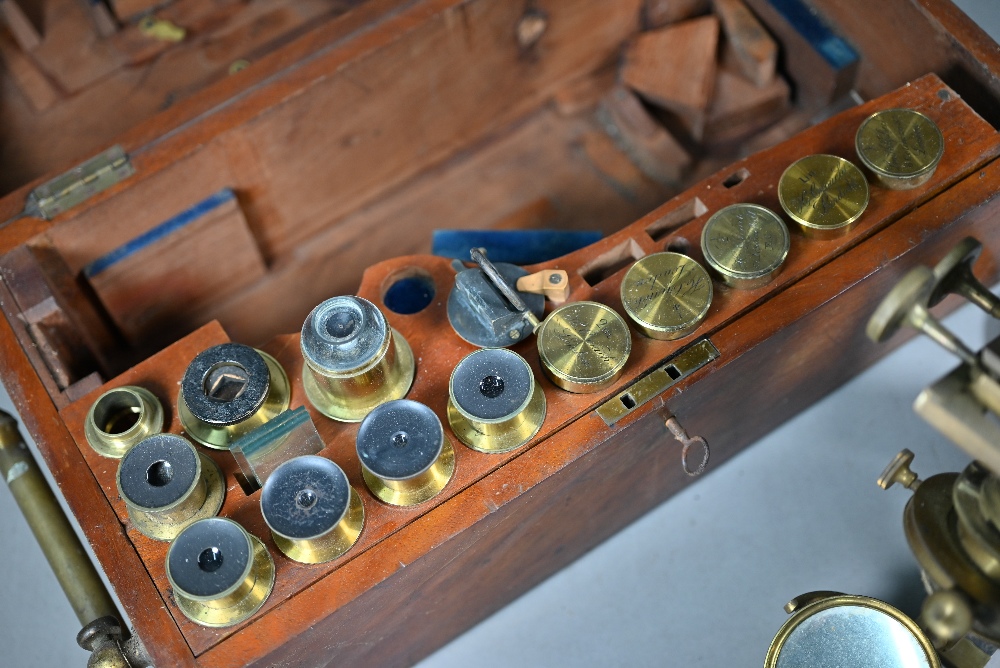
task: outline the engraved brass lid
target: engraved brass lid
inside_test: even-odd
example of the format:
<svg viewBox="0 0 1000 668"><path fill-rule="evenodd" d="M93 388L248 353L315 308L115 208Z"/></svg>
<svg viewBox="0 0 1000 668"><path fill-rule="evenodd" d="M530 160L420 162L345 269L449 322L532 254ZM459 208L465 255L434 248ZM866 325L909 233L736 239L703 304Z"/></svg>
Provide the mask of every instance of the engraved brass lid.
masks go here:
<svg viewBox="0 0 1000 668"><path fill-rule="evenodd" d="M780 178L778 189L780 203L785 212L799 225L807 236L819 239L830 239L842 236L848 232L864 211L869 201L869 187L864 175L859 168L852 163L840 157L826 154L815 154L800 159L787 168Z"/></svg>
<svg viewBox="0 0 1000 668"><path fill-rule="evenodd" d="M858 129L855 142L857 153L862 163L873 172L881 185L891 189L908 189L917 187L931 178L944 152L944 138L936 123L921 113L908 109L890 109L874 113L865 120Z"/></svg>
<svg viewBox="0 0 1000 668"><path fill-rule="evenodd" d="M776 213L762 206L746 203L740 203L723 208L711 216L703 229L701 240L702 251L707 262L723 279L726 284L739 289L752 289L767 284L778 271L786 258L790 244L790 237L786 225Z"/></svg>
<svg viewBox="0 0 1000 668"><path fill-rule="evenodd" d="M565 305L555 310L545 320L537 333L537 345L542 366L548 377L560 388L577 393L595 392L611 384L620 376L631 351L631 335L627 324L619 314L605 305L589 301L582 301Z"/></svg>
<svg viewBox="0 0 1000 668"><path fill-rule="evenodd" d="M694 331L706 316L713 297L712 281L707 271L693 259L678 253L664 252L650 255L639 260L626 272L621 285L621 299L625 311L643 333L654 339L669 340L680 338Z"/></svg>

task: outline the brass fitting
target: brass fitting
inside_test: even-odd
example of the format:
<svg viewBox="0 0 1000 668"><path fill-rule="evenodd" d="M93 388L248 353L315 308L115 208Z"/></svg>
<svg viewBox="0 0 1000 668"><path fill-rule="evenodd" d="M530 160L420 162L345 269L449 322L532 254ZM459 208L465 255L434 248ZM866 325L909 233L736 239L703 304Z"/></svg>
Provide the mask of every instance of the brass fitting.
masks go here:
<svg viewBox="0 0 1000 668"><path fill-rule="evenodd" d="M150 392L144 388L136 386L122 386L108 391L101 395L90 408L84 424L84 430L87 441L95 451L105 457L120 458L132 447L145 438L162 430L164 419L163 409L159 400Z"/></svg>
<svg viewBox="0 0 1000 668"><path fill-rule="evenodd" d="M266 480L261 495L261 508L263 516L279 549L292 560L303 563L316 564L330 561L344 554L355 544L363 528L365 515L361 497L350 485L346 475L338 465L328 459L314 455L306 455L291 459L278 466Z"/></svg>
<svg viewBox="0 0 1000 668"><path fill-rule="evenodd" d="M121 461L116 477L117 487L134 527L144 535L155 540L170 541L187 526L200 519L216 516L224 501L225 487L220 469L208 456L198 453L192 444L182 437L174 434L157 434L144 440L127 452Z"/></svg>
<svg viewBox="0 0 1000 668"><path fill-rule="evenodd" d="M183 377L177 403L180 421L188 435L199 443L215 449L229 449L232 442L275 417L288 408L290 399L290 385L286 374L278 362L266 353L238 343L223 343L199 353L190 364Z"/></svg>
<svg viewBox="0 0 1000 668"><path fill-rule="evenodd" d="M303 385L310 403L323 414L333 419L346 422L359 422L378 404L404 397L410 389L415 373L415 362L411 348L403 337L389 326L379 309L365 299L352 296L330 298L314 308L302 325L301 348L304 360Z"/></svg>
<svg viewBox="0 0 1000 668"><path fill-rule="evenodd" d="M213 517L195 522L184 529L171 544L166 556L166 574L172 589L175 602L183 614L197 624L209 627L228 627L244 621L260 609L273 589L275 572L274 563L263 543L234 521L225 518Z"/></svg>

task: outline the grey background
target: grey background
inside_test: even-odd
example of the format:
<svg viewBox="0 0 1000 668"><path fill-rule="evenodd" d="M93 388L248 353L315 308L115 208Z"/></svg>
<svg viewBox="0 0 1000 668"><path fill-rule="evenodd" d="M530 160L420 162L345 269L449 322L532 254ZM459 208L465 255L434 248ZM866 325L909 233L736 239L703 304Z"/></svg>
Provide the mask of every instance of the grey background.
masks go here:
<svg viewBox="0 0 1000 668"><path fill-rule="evenodd" d="M923 476L962 468L969 459L914 415L910 406L918 391L954 366L953 358L923 339L911 342L824 400L721 466L711 467L704 478L426 659L421 667L539 665L597 665L761 666L769 642L785 619L781 606L793 596L812 590L829 589L878 597L916 615L923 595L916 565L906 545L901 525L902 509L910 493L898 488L883 493L874 482L884 465L904 446L916 452L915 470ZM5 485L0 488L0 666L84 666L87 656L73 641L79 625ZM945 322L976 348L986 341L987 317L968 306ZM958 4L996 39L1000 36L1000 0L958 0ZM0 392L0 407L12 411L6 392Z"/></svg>

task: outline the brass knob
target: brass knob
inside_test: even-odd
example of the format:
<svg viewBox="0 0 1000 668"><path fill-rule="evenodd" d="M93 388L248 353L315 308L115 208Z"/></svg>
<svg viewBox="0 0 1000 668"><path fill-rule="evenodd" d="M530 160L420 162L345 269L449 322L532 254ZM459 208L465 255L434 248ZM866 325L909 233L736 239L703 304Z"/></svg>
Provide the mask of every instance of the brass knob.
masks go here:
<svg viewBox="0 0 1000 668"><path fill-rule="evenodd" d="M276 545L289 558L302 563L315 564L330 561L344 554L356 543L364 525L365 514L361 498L349 483L346 475L338 465L328 459L313 455L306 455L291 459L278 466L266 480L261 493L261 510Z"/></svg>
<svg viewBox="0 0 1000 668"><path fill-rule="evenodd" d="M596 392L614 383L622 373L631 351L631 333L625 320L611 308L595 302L581 301L562 306L551 313L545 320L537 333L537 347L543 370L556 386L574 393Z"/></svg>
<svg viewBox="0 0 1000 668"><path fill-rule="evenodd" d="M108 391L101 395L90 408L85 421L84 430L87 441L95 451L106 457L121 458L128 450L147 437L161 431L165 419L161 403L153 394L144 388L136 386L122 386Z"/></svg>
<svg viewBox="0 0 1000 668"><path fill-rule="evenodd" d="M1000 318L1000 299L995 295L974 276L972 267L982 252L982 244L972 237L966 237L958 244L934 267L933 272L936 282L929 298L929 306L932 307L939 303L950 293L959 294L995 318Z"/></svg>
<svg viewBox="0 0 1000 668"><path fill-rule="evenodd" d="M302 326L301 347L304 360L303 385L309 402L323 414L333 419L346 422L359 422L378 404L404 397L411 387L415 373L415 361L409 344L399 333L391 328L378 308L367 300L352 296L340 296L324 301L311 312Z"/></svg>
<svg viewBox="0 0 1000 668"><path fill-rule="evenodd" d="M872 172L879 183L888 189L901 190L916 188L931 178L944 152L944 138L936 123L922 113L908 109L890 109L876 112L863 121L856 134L855 145L859 159Z"/></svg>
<svg viewBox="0 0 1000 668"><path fill-rule="evenodd" d="M172 542L166 555L166 574L173 592L174 601L183 614L197 624L210 627L229 627L247 619L260 609L273 589L275 572L274 563L263 543L234 521L224 518L216 517L198 521L188 526Z"/></svg>
<svg viewBox="0 0 1000 668"><path fill-rule="evenodd" d="M229 449L232 442L275 417L288 408L290 397L290 388L287 376L278 362L268 354L245 345L236 343L224 343L200 352L189 365L183 377L177 403L178 415L187 434L203 445L217 449Z"/></svg>
<svg viewBox="0 0 1000 668"><path fill-rule="evenodd" d="M711 216L702 231L701 246L703 254L710 267L718 273L726 284L736 289L753 289L761 287L770 282L779 271L787 256L790 246L790 234L785 224L777 214L766 208L755 204L741 203L725 207Z"/></svg>
<svg viewBox="0 0 1000 668"><path fill-rule="evenodd" d="M944 649L952 645L970 632L973 620L972 612L966 599L956 591L948 590L942 590L933 593L925 599L921 607L920 626L927 632L935 646L940 649Z"/></svg>
<svg viewBox="0 0 1000 668"><path fill-rule="evenodd" d="M895 484L899 484L908 489L915 491L921 482L917 475L911 470L910 465L914 458L914 453L907 449L903 449L894 458L883 471L877 481L878 486L885 491Z"/></svg>
<svg viewBox="0 0 1000 668"><path fill-rule="evenodd" d="M622 280L620 292L624 310L643 333L650 338L668 340L681 338L693 332L706 317L713 297L713 288L711 278L705 269L693 259L679 253L666 252L652 254L637 261L626 273Z"/></svg>
<svg viewBox="0 0 1000 668"><path fill-rule="evenodd" d="M220 511L225 495L225 486L220 469L208 456L197 452L192 444L182 437L172 434L157 434L144 440L129 450L121 460L116 476L117 489L126 506L129 517L136 529L146 536L156 540L170 541L187 526L198 520L214 516Z"/></svg>
<svg viewBox="0 0 1000 668"><path fill-rule="evenodd" d="M801 158L786 169L780 178L778 188L779 200L783 209L800 227L805 235L815 239L826 240L844 236L851 230L866 208L869 200L869 187L864 175L859 168L849 161L834 155L818 154Z"/></svg>

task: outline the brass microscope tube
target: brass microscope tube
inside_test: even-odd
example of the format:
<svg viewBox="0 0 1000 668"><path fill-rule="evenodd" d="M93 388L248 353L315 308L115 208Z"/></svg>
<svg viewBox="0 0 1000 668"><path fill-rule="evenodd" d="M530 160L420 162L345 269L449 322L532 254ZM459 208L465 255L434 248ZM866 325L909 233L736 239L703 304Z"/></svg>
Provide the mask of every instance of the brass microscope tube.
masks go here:
<svg viewBox="0 0 1000 668"><path fill-rule="evenodd" d="M122 386L110 390L101 395L90 408L84 424L84 430L87 441L96 452L107 457L120 458L132 447L147 437L160 431L163 427L164 415L161 403L153 394L144 388L136 386Z"/></svg>

